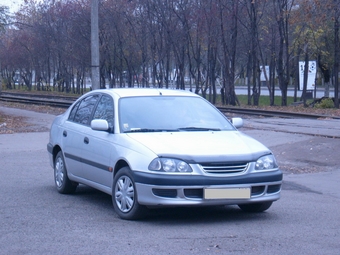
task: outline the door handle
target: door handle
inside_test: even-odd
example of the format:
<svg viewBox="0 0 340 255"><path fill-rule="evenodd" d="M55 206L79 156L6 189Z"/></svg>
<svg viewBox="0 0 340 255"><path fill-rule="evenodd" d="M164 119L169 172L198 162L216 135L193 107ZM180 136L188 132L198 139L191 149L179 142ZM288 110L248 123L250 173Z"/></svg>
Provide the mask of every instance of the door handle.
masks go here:
<svg viewBox="0 0 340 255"><path fill-rule="evenodd" d="M67 131L64 130L63 132L63 136L66 137L67 137Z"/></svg>
<svg viewBox="0 0 340 255"><path fill-rule="evenodd" d="M84 138L84 143L87 144L89 144L89 138L87 137Z"/></svg>

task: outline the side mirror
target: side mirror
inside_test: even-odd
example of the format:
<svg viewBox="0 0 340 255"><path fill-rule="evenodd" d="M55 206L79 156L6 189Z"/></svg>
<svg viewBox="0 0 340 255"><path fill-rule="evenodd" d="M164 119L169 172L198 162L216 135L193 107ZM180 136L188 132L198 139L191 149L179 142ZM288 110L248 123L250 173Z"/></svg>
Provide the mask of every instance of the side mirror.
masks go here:
<svg viewBox="0 0 340 255"><path fill-rule="evenodd" d="M234 118L232 118L231 121L233 125L237 128L239 128L243 127L243 119L238 117Z"/></svg>
<svg viewBox="0 0 340 255"><path fill-rule="evenodd" d="M100 131L109 131L109 125L107 121L108 120L100 119L95 119L91 121L91 127L93 130Z"/></svg>

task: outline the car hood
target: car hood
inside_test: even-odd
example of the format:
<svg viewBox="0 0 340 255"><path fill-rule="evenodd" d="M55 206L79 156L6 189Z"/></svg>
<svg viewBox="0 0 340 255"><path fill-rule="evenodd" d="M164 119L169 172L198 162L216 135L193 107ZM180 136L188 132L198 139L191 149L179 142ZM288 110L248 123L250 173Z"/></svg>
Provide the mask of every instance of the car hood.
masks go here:
<svg viewBox="0 0 340 255"><path fill-rule="evenodd" d="M263 155L271 153L269 149L254 139L238 131L214 131L212 132L172 132L150 133L132 133L128 134L129 137L152 151L160 157L170 157L179 158L191 162L208 162L212 161L217 162L234 161L255 161Z"/></svg>

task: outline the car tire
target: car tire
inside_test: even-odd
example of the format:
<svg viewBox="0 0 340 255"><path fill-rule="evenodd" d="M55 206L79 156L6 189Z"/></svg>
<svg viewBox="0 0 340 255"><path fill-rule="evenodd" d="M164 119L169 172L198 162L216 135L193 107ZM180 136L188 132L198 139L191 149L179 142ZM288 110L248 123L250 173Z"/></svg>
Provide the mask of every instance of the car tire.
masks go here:
<svg viewBox="0 0 340 255"><path fill-rule="evenodd" d="M270 201L270 202L251 203L249 204L240 204L238 205L240 209L246 212L256 213L259 212L263 212L270 208L273 202Z"/></svg>
<svg viewBox="0 0 340 255"><path fill-rule="evenodd" d="M112 200L115 211L120 218L127 220L136 220L145 217L147 211L146 207L138 203L138 196L135 185L134 180L129 167L124 167L118 171L114 178L114 181L112 189Z"/></svg>
<svg viewBox="0 0 340 255"><path fill-rule="evenodd" d="M62 194L69 194L74 193L76 189L78 184L69 180L67 173L66 165L64 159L63 155L61 151L59 151L56 156L54 162L54 179L56 187L58 192Z"/></svg>

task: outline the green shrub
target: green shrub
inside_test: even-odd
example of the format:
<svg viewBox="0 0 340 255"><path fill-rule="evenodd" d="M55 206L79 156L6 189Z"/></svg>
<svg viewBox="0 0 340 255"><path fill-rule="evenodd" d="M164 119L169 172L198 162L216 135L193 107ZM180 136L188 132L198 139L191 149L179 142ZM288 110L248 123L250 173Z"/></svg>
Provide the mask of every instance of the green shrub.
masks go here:
<svg viewBox="0 0 340 255"><path fill-rule="evenodd" d="M327 108L334 108L334 103L332 99L330 98L324 98L326 99L322 99L321 102L315 104L315 107L318 108L326 109Z"/></svg>

